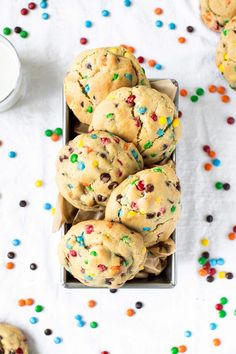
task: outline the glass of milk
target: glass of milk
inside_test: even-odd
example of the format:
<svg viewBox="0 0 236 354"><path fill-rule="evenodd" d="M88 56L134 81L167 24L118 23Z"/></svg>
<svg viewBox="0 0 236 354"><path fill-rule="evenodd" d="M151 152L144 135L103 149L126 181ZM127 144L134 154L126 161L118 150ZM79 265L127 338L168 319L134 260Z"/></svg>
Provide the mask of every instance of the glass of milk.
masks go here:
<svg viewBox="0 0 236 354"><path fill-rule="evenodd" d="M21 64L16 50L12 44L4 37L0 34L0 112L4 111L8 109L14 105L21 96L22 80L22 75Z"/></svg>

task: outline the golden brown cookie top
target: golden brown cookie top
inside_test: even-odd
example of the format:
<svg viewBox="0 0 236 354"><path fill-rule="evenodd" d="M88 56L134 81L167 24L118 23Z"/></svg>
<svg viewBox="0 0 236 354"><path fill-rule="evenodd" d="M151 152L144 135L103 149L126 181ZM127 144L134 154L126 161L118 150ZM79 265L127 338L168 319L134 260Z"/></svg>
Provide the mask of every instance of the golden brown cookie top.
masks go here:
<svg viewBox="0 0 236 354"><path fill-rule="evenodd" d="M20 330L16 327L6 323L0 323L0 353L9 354L9 353L20 354L28 354L28 346L26 338Z"/></svg>
<svg viewBox="0 0 236 354"><path fill-rule="evenodd" d="M203 21L208 27L214 31L218 31L219 32L227 23L230 19L236 15L236 0L200 0L201 16Z"/></svg>

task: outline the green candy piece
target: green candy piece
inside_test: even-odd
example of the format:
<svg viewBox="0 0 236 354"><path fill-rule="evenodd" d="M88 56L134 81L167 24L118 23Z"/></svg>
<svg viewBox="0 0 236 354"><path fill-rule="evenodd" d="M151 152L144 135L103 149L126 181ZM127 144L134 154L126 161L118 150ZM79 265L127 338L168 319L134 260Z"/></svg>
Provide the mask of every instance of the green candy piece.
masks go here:
<svg viewBox="0 0 236 354"><path fill-rule="evenodd" d="M172 347L171 349L171 353L173 354L177 354L179 352L177 347Z"/></svg>
<svg viewBox="0 0 236 354"><path fill-rule="evenodd" d="M114 113L108 113L107 115L106 113L106 118L112 118L114 115Z"/></svg>
<svg viewBox="0 0 236 354"><path fill-rule="evenodd" d="M140 82L140 85L145 85L145 80L143 78ZM142 68L144 72L145 72L143 68Z"/></svg>
<svg viewBox="0 0 236 354"><path fill-rule="evenodd" d="M199 264L203 265L207 263L207 258L203 257L200 257L198 260Z"/></svg>
<svg viewBox="0 0 236 354"><path fill-rule="evenodd" d="M87 111L88 113L92 113L93 111L93 110L92 106L88 106Z"/></svg>
<svg viewBox="0 0 236 354"><path fill-rule="evenodd" d="M127 244L129 244L130 240L129 236L124 235L126 236L121 237L121 241L122 241Z"/></svg>
<svg viewBox="0 0 236 354"><path fill-rule="evenodd" d="M53 131L49 129L47 129L48 130L45 130L44 134L46 135L44 136L50 137L53 133Z"/></svg>
<svg viewBox="0 0 236 354"><path fill-rule="evenodd" d="M196 93L199 97L200 96L204 95L205 91L203 90L205 89L199 88L197 90L196 88Z"/></svg>
<svg viewBox="0 0 236 354"><path fill-rule="evenodd" d="M152 169L154 170L152 171L157 172L161 172L162 173L163 172L162 168L158 167L156 167Z"/></svg>
<svg viewBox="0 0 236 354"><path fill-rule="evenodd" d="M118 73L114 73L112 80L113 81L117 80L119 76L119 74Z"/></svg>
<svg viewBox="0 0 236 354"><path fill-rule="evenodd" d="M171 209L171 213L174 213L176 210L176 206L174 205L172 205Z"/></svg>
<svg viewBox="0 0 236 354"><path fill-rule="evenodd" d="M219 317L222 318L226 317L227 313L225 312L227 311L221 310L219 312Z"/></svg>
<svg viewBox="0 0 236 354"><path fill-rule="evenodd" d="M190 98L193 103L197 102L198 100L198 96L194 95L193 94Z"/></svg>
<svg viewBox="0 0 236 354"><path fill-rule="evenodd" d="M72 154L70 157L70 161L73 163L77 162L78 158L78 155L76 154Z"/></svg>
<svg viewBox="0 0 236 354"><path fill-rule="evenodd" d="M35 307L35 311L38 312L42 312L43 310L43 306L41 305L36 305Z"/></svg>
<svg viewBox="0 0 236 354"><path fill-rule="evenodd" d="M215 184L215 188L219 190L221 190L223 187L223 183L221 182L216 182Z"/></svg>
<svg viewBox="0 0 236 354"><path fill-rule="evenodd" d="M224 305L228 303L228 299L226 297L222 297L220 300L220 302L223 306Z"/></svg>
<svg viewBox="0 0 236 354"><path fill-rule="evenodd" d="M55 129L54 132L56 135L61 136L63 132L62 128L59 128L59 127Z"/></svg>
<svg viewBox="0 0 236 354"><path fill-rule="evenodd" d="M132 181L131 184L131 185L135 185L138 180L139 179L136 179Z"/></svg>
<svg viewBox="0 0 236 354"><path fill-rule="evenodd" d="M236 310L234 310L234 314L236 317Z"/></svg>
<svg viewBox="0 0 236 354"><path fill-rule="evenodd" d="M10 35L12 31L9 27L5 27L3 30L3 34L6 35Z"/></svg>
<svg viewBox="0 0 236 354"><path fill-rule="evenodd" d="M90 327L93 328L97 328L98 327L98 323L94 321L93 320L90 324Z"/></svg>
<svg viewBox="0 0 236 354"><path fill-rule="evenodd" d="M86 190L91 191L93 191L93 188L90 186L86 186Z"/></svg>
<svg viewBox="0 0 236 354"><path fill-rule="evenodd" d="M97 256L97 252L96 251L92 251L91 250L90 255L95 256Z"/></svg>
<svg viewBox="0 0 236 354"><path fill-rule="evenodd" d="M153 145L154 144L150 141L149 141L144 144L144 148L145 150L152 147Z"/></svg>
<svg viewBox="0 0 236 354"><path fill-rule="evenodd" d="M20 36L23 38L27 38L28 36L28 32L23 30L20 32Z"/></svg>

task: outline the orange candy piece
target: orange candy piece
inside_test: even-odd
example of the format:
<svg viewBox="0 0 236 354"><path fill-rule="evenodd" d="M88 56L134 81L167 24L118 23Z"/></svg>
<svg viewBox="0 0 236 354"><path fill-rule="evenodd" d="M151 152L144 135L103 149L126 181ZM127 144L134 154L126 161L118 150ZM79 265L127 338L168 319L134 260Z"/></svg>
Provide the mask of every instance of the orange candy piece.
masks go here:
<svg viewBox="0 0 236 354"><path fill-rule="evenodd" d="M217 346L221 345L221 340L217 338L213 339L213 343L216 347Z"/></svg>
<svg viewBox="0 0 236 354"><path fill-rule="evenodd" d="M221 98L222 102L227 103L230 101L230 97L226 95L223 95Z"/></svg>
<svg viewBox="0 0 236 354"><path fill-rule="evenodd" d="M180 345L178 349L179 353L183 353L187 351L187 347L185 345L181 345L181 347Z"/></svg>
<svg viewBox="0 0 236 354"><path fill-rule="evenodd" d="M186 42L186 38L184 37L179 37L178 40L178 42L182 44Z"/></svg>
<svg viewBox="0 0 236 354"><path fill-rule="evenodd" d="M210 171L212 169L212 165L210 163L206 163L204 164L204 168L206 171Z"/></svg>
<svg viewBox="0 0 236 354"><path fill-rule="evenodd" d="M210 151L208 154L209 157L214 158L216 157L216 153L214 151Z"/></svg>
<svg viewBox="0 0 236 354"><path fill-rule="evenodd" d="M217 91L217 87L215 85L211 85L208 87L208 91L211 93L215 93Z"/></svg>
<svg viewBox="0 0 236 354"><path fill-rule="evenodd" d="M136 312L132 309L128 309L126 312L127 316L132 317L135 313Z"/></svg>
<svg viewBox="0 0 236 354"><path fill-rule="evenodd" d="M60 136L56 135L58 134L53 133L50 138L52 139L50 140L57 141L60 139Z"/></svg>
<svg viewBox="0 0 236 354"><path fill-rule="evenodd" d="M235 233L231 232L228 234L228 239L230 240L234 240L236 236Z"/></svg>
<svg viewBox="0 0 236 354"><path fill-rule="evenodd" d="M181 89L180 91L180 95L184 97L187 96L188 92L186 89Z"/></svg>
<svg viewBox="0 0 236 354"><path fill-rule="evenodd" d="M200 276L206 276L207 275L207 271L205 269L201 268L201 270L200 268L198 272Z"/></svg>
<svg viewBox="0 0 236 354"><path fill-rule="evenodd" d="M96 301L94 300L89 300L88 303L88 307L92 308L96 306Z"/></svg>
<svg viewBox="0 0 236 354"><path fill-rule="evenodd" d="M20 306L21 307L26 305L26 301L23 299L19 299L18 302L18 306Z"/></svg>
<svg viewBox="0 0 236 354"><path fill-rule="evenodd" d="M148 59L148 64L150 67L154 67L156 65L156 61L151 59L149 61Z"/></svg>
<svg viewBox="0 0 236 354"><path fill-rule="evenodd" d="M217 89L217 92L220 94L224 94L226 91L225 87L221 86L220 85Z"/></svg>
<svg viewBox="0 0 236 354"><path fill-rule="evenodd" d="M27 299L26 300L26 305L30 306L34 304L34 299L30 298L29 298Z"/></svg>
<svg viewBox="0 0 236 354"><path fill-rule="evenodd" d="M127 48L129 52L134 53L135 51L134 47L130 46L127 47Z"/></svg>
<svg viewBox="0 0 236 354"><path fill-rule="evenodd" d="M161 8L155 8L154 13L157 15L161 15L163 13L163 9Z"/></svg>
<svg viewBox="0 0 236 354"><path fill-rule="evenodd" d="M12 262L8 262L7 264L6 262L6 268L9 269L13 269L15 266L16 265Z"/></svg>

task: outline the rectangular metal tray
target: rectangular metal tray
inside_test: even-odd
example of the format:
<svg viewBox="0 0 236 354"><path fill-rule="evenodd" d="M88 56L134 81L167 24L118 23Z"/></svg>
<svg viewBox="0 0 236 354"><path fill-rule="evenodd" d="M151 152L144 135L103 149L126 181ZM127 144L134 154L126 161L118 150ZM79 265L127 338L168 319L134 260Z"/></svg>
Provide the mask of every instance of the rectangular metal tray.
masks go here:
<svg viewBox="0 0 236 354"><path fill-rule="evenodd" d="M176 284L177 280L176 279L177 275L176 268L176 253L175 253L167 258L167 265L165 269L157 276L150 274L148 278L135 278L125 283L122 287L122 289L135 289L139 288L154 289L169 289L173 288ZM73 139L76 135L73 130L73 126L78 119L74 116L72 112L67 105L63 94L63 142L65 145L68 141ZM73 277L70 273L66 271L64 267L61 267L61 282L64 287L67 288L87 289L88 287L83 284ZM174 101L178 111L179 88L178 83L176 80L171 79L172 83L177 87L176 95ZM70 224L65 224L62 228L62 236L64 236L71 226ZM171 236L177 245L177 228ZM176 162L176 153L173 153L172 159ZM150 84L152 81L156 81L159 79L150 79Z"/></svg>

